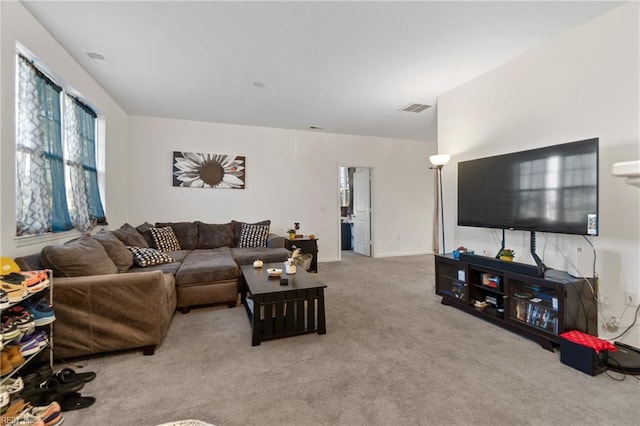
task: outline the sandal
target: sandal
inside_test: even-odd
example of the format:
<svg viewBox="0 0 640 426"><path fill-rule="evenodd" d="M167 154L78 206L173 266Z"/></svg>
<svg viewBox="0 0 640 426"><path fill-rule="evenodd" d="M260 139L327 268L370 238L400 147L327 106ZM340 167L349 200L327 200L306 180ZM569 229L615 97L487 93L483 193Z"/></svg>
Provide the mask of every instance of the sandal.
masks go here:
<svg viewBox="0 0 640 426"><path fill-rule="evenodd" d="M66 383L76 381L80 381L87 382L91 381L96 378L96 372L91 372L77 373L73 370L69 368L65 368L55 373L54 372L54 377L58 379L61 383Z"/></svg>
<svg viewBox="0 0 640 426"><path fill-rule="evenodd" d="M96 402L96 398L91 396L81 396L81 393L76 392L69 393L63 394L61 400L59 401L62 411L67 411L86 408L92 405Z"/></svg>
<svg viewBox="0 0 640 426"><path fill-rule="evenodd" d="M43 384L44 387L33 388L28 390L23 391L20 395L22 398L36 406L46 405L54 401L59 401L62 396L66 394L75 392L79 390L84 386L84 382L80 381L73 382L62 384L58 383L55 379L51 378Z"/></svg>

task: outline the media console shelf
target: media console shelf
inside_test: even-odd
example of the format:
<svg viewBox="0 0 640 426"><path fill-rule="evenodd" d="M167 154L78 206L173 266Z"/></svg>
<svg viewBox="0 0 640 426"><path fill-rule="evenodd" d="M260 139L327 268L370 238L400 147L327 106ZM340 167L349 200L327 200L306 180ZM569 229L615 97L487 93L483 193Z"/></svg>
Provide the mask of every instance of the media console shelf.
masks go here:
<svg viewBox="0 0 640 426"><path fill-rule="evenodd" d="M597 309L590 283L595 291L595 285L591 279L575 278L565 275L563 279L548 279L516 272L532 270L528 265L511 262L505 262L483 256L467 255L460 259L454 259L452 255L435 255L435 264L436 294L442 296L441 304L450 305L538 342L544 348L554 352L554 347L559 345L559 335L568 330L579 330L592 335L597 335Z"/></svg>

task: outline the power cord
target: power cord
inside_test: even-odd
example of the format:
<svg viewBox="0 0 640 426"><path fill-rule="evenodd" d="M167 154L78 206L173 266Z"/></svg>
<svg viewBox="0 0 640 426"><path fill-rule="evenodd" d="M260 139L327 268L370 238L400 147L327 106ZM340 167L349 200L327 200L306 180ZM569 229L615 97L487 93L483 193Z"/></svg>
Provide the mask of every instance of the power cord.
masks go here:
<svg viewBox="0 0 640 426"><path fill-rule="evenodd" d="M552 242L547 237L547 233L543 234L545 241L545 250L548 241L572 268L573 267L580 275L583 275L582 278L588 286L592 294L592 298L596 303L596 310L598 306L598 301L597 292L592 283L588 278L584 277L584 275L577 267L568 256L567 256ZM575 282L570 282L571 287L573 287L577 294L580 305L582 309L585 321L585 330L588 335L589 331L589 313L588 313L582 297L578 288ZM597 280L597 273L595 269L596 253L594 246L585 236L583 236L591 247L593 251L594 262L593 263L593 275L594 280Z"/></svg>
<svg viewBox="0 0 640 426"><path fill-rule="evenodd" d="M628 375L629 376L630 376L639 381L640 381L640 378L638 374L631 373L625 370L625 369L617 360L610 358L609 357L609 362L613 361L621 371L622 372L617 372L623 375L621 376L623 377L615 377L610 374L608 368L605 372L609 378L610 378L616 381L624 381Z"/></svg>
<svg viewBox="0 0 640 426"><path fill-rule="evenodd" d="M626 334L634 327L637 322L638 318L638 315L640 311L640 304L636 309L634 314L634 318L632 323L620 334L608 340L616 340L622 337Z"/></svg>

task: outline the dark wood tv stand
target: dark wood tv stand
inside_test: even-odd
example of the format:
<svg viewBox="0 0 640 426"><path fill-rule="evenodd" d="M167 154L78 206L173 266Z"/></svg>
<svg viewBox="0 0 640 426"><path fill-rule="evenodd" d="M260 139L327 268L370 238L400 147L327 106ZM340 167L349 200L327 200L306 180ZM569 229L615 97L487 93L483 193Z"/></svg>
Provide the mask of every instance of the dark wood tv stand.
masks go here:
<svg viewBox="0 0 640 426"><path fill-rule="evenodd" d="M559 344L559 335L568 330L578 330L597 336L597 304L594 296L597 292L595 280L589 279L568 277L561 279L548 279L515 272L518 265L500 261L494 262L483 256L464 256L464 260L456 259L451 254L435 255L435 292L442 297L441 303L452 306L536 341L544 348L553 351ZM481 306L483 301L487 306Z"/></svg>

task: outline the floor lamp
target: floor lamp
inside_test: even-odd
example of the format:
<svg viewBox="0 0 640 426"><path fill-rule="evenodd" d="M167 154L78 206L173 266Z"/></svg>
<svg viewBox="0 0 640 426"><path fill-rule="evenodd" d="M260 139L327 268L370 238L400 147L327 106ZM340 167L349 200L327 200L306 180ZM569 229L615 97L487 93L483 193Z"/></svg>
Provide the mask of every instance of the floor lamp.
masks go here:
<svg viewBox="0 0 640 426"><path fill-rule="evenodd" d="M445 242L444 216L443 197L442 173L442 169L450 160L451 156L447 154L439 154L435 155L431 155L429 159L431 163L434 167L430 167L433 169L438 169L438 175L439 197L441 219L442 239L442 253L446 253Z"/></svg>

